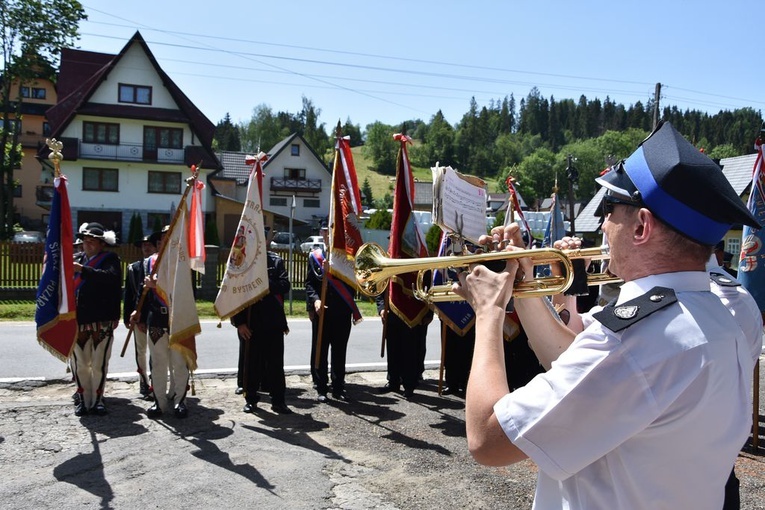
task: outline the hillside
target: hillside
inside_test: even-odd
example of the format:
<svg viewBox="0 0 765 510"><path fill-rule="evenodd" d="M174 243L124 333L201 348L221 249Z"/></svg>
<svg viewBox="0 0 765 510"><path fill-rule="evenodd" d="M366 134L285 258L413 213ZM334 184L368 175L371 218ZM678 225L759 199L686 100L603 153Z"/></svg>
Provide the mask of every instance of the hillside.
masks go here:
<svg viewBox="0 0 765 510"><path fill-rule="evenodd" d="M371 160L365 156L363 146L351 148L358 178L359 186L363 186L364 180L368 179L372 190L373 198L376 200L382 198L386 193L393 194L394 186L394 176L390 176L379 174L370 168ZM420 181L427 182L432 182L432 176L430 168L425 168L412 166L414 177ZM495 181L487 181L489 192L497 190Z"/></svg>

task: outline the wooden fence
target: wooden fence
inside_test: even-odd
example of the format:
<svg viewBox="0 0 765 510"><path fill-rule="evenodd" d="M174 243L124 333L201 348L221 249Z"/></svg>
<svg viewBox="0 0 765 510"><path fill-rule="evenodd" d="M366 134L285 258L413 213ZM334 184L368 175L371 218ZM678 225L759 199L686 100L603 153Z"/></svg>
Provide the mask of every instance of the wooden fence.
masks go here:
<svg viewBox="0 0 765 510"><path fill-rule="evenodd" d="M0 243L0 290L4 291L0 297L8 299L33 299L41 276L44 251L44 245L40 243L16 243L4 241ZM207 272L212 268L216 269L214 284L210 278L208 286L215 288L206 288L202 277L198 275L196 281L198 289L202 290L203 299L215 296L225 273L229 253L229 249L207 246ZM303 292L307 268L307 254L302 252L293 252L291 258L288 250L275 250L285 261L293 291ZM128 264L142 257L139 249L131 245L123 245L109 249L118 253L122 262L123 278Z"/></svg>

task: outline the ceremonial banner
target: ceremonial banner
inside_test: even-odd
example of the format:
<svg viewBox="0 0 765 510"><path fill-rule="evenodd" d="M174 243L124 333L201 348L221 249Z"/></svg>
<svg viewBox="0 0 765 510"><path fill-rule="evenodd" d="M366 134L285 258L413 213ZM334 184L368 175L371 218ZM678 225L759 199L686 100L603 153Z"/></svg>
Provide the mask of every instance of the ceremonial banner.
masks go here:
<svg viewBox="0 0 765 510"><path fill-rule="evenodd" d="M267 250L261 204L261 194L257 176L261 160L253 161L255 168L250 172L247 194L240 219L230 253L226 270L214 306L217 315L222 319L228 318L260 299L269 292L268 285Z"/></svg>
<svg viewBox="0 0 765 510"><path fill-rule="evenodd" d="M438 302L433 304L441 320L451 329L461 336L464 336L469 329L475 324L475 314L471 306L465 300L460 301L446 302ZM433 271L433 286L441 285L448 281L457 279L456 273L448 274L449 270L443 269ZM438 255L440 257L452 256L452 246L451 239L442 231Z"/></svg>
<svg viewBox="0 0 765 510"><path fill-rule="evenodd" d="M357 287L355 275L355 255L362 242L358 218L361 211L361 200L356 173L349 142L349 137L338 137L336 143L331 192L329 223L329 255L330 277L329 282L340 294L352 310L354 325L362 319L354 298L347 289L332 279L336 278L345 282L355 289Z"/></svg>
<svg viewBox="0 0 765 510"><path fill-rule="evenodd" d="M414 191L414 181L408 157L406 144L411 142L411 138L402 134L396 134L393 138L401 143L397 158L396 179L394 194L393 211L389 252L390 257L399 259L404 258L419 258L429 256L423 235L413 213ZM407 273L391 278L389 294L390 298L390 310L398 316L411 327L418 325L428 311L427 305L414 297L412 293L412 286L416 281L416 273Z"/></svg>
<svg viewBox="0 0 765 510"><path fill-rule="evenodd" d="M50 212L49 225L46 237L43 271L37 290L35 318L38 341L47 351L66 363L74 347L77 333L76 306L74 295L73 248L73 233L71 213L67 190L67 179L63 176L54 178L54 193Z"/></svg>
<svg viewBox="0 0 765 510"><path fill-rule="evenodd" d="M191 194L191 201L189 229L189 247L190 265L192 269L202 274L205 272L205 262L206 256L204 238L204 223L202 207L202 191L205 187L204 183L196 179L194 182L194 187ZM192 166L192 173L196 172L195 166Z"/></svg>
<svg viewBox="0 0 765 510"><path fill-rule="evenodd" d="M557 193L552 193L552 204L548 221L545 231L542 247L552 247L554 242L561 239L565 236L565 228L564 219L558 202Z"/></svg>
<svg viewBox="0 0 765 510"><path fill-rule="evenodd" d="M349 143L349 137L338 137L336 143L331 192L330 213L329 217L330 243L331 248L329 256L331 273L355 288L356 284L355 271L355 255L362 242L358 218L361 212L361 201L356 172Z"/></svg>
<svg viewBox="0 0 765 510"><path fill-rule="evenodd" d="M517 192L514 186L514 180L512 176L508 176L505 182L510 195L506 215L505 214L504 226L508 226L513 220L514 212L517 214L523 226L528 234L528 239L527 248L530 248L533 242L533 233L530 226L523 213Z"/></svg>
<svg viewBox="0 0 765 510"><path fill-rule="evenodd" d="M197 370L197 356L195 342L195 335L201 333L192 283L192 276L188 251L188 226L189 216L187 199L180 202L175 223L165 237L161 252L158 256L160 261L157 270L157 292L161 299L169 305L169 346L182 354L190 371Z"/></svg>
<svg viewBox="0 0 765 510"><path fill-rule="evenodd" d="M755 229L745 225L743 228L741 250L738 271L738 278L742 284L752 295L756 301L760 310L765 312L765 250L763 244L765 240L765 229ZM764 149L763 140L758 137L755 143L757 154L753 170L751 192L747 203L747 207L760 224L765 224L765 172L763 172L763 155Z"/></svg>

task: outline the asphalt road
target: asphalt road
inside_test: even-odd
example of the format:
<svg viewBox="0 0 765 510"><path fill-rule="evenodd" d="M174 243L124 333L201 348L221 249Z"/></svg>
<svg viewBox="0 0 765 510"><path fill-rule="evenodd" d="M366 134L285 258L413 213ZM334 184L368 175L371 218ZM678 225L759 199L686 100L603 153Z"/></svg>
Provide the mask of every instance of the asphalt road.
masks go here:
<svg viewBox="0 0 765 510"><path fill-rule="evenodd" d="M66 365L44 350L36 340L35 322L24 322L0 322L0 358L4 360L0 367L0 382L9 382L15 380L53 380L67 378ZM221 324L216 320L201 320L202 332L197 338L198 374L212 373L223 374L236 372L238 356L238 342L235 330L227 320ZM348 370L379 370L385 368L385 358L380 356L382 328L380 319L372 316L352 328L347 357ZM310 353L311 326L309 319L288 319L290 332L285 338L285 368L289 371L308 371ZM109 378L136 376L132 338L124 357L119 357L127 336L127 330L121 323L115 334L115 340L110 361ZM429 328L427 340L427 367L437 367L440 361L440 322L436 319Z"/></svg>

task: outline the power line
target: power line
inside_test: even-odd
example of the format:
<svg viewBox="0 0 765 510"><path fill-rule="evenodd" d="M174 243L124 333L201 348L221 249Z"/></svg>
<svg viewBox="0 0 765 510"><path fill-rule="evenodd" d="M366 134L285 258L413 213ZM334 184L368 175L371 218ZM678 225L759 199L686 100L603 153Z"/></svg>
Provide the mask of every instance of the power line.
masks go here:
<svg viewBox="0 0 765 510"><path fill-rule="evenodd" d="M152 46L176 48L193 52L209 52L218 56L227 55L260 64L260 70L249 67L175 59L163 59L169 62L233 69L244 69L262 73L272 73L290 75L314 82L311 86L320 89L340 89L386 103L422 113L430 113L383 97L392 94L397 98L404 97L442 99L465 99L441 95L366 89L351 87L348 83L367 83L421 90L432 90L469 93L474 97L480 93L497 97L508 96L507 92L482 91L441 85L442 80L457 81L472 83L543 88L572 91L576 93L588 92L610 96L619 94L650 99L653 83L614 79L539 72L469 64L304 46L195 33L192 40L186 32L159 29L100 10L85 6L89 10L121 21L127 24L86 20L94 25L151 31L195 44L184 44L156 41L151 41ZM391 66L363 64L262 52L234 51L210 44L199 45L201 39L241 45L256 45L300 51L300 52L360 57L366 60L379 59L402 63L503 73L619 84L638 86L642 91L607 89L602 87L554 83L542 83L472 74L468 75ZM290 62L300 65L331 66L364 73L364 78L298 71L273 62ZM307 86L302 84L259 79L235 78L228 76L212 76L193 73L176 72L173 74L189 74L200 77L284 86ZM408 78L439 79L439 85L389 80L375 80L368 77L371 72L402 75ZM676 87L675 90L722 99L753 104L765 104L761 102ZM667 97L709 107L731 108L729 103L670 96ZM109 39L124 40L124 37L86 32L84 35Z"/></svg>

